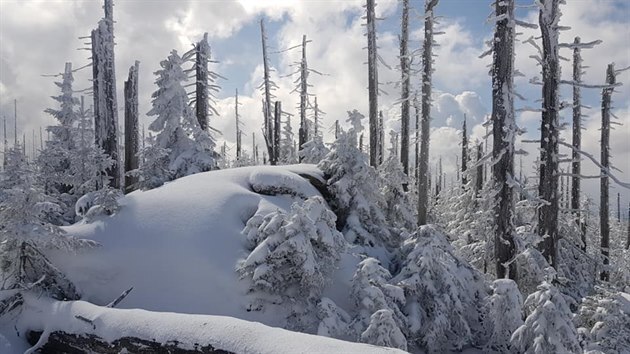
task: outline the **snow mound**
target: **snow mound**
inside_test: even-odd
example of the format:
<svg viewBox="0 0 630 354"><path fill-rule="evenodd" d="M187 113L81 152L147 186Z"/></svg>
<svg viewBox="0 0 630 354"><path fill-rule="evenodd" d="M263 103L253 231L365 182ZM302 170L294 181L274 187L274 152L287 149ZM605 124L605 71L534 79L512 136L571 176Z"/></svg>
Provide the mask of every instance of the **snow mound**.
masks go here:
<svg viewBox="0 0 630 354"><path fill-rule="evenodd" d="M48 254L51 259L74 283L83 295L82 299L98 305L105 305L125 290L134 286L133 292L118 306L124 308L139 308L155 311L229 316L279 327L285 326L287 310L281 306L271 307L265 311L247 311L252 297L248 292L248 283L240 279L236 270L237 262L249 256L247 237L241 233L249 219L254 215L265 215L278 209L288 211L293 202L319 194L307 179L323 181L322 174L314 165L294 165L290 166L263 166L247 167L201 173L181 178L150 191L135 191L120 199L120 209L112 216L97 216L89 223L83 222L64 228L70 235L95 241L103 246L90 250L82 250L75 255L55 251ZM359 260L348 254L342 262L341 268L333 276L333 282L324 293L338 303L345 303L352 272Z"/></svg>
<svg viewBox="0 0 630 354"><path fill-rule="evenodd" d="M19 327L35 329L36 324L47 323L47 328L41 328L44 337L52 332L64 330L72 334L87 335L95 335L111 343L123 337L133 337L150 340L160 343L178 343L180 348L188 349L209 346L229 352L242 354L321 353L355 353L359 354L382 353L405 353L400 350L347 342L325 337L294 332L228 317L217 316L151 312L143 310L132 310L105 308L81 301L61 302L44 299L27 298L27 303ZM0 335L0 346L3 339Z"/></svg>

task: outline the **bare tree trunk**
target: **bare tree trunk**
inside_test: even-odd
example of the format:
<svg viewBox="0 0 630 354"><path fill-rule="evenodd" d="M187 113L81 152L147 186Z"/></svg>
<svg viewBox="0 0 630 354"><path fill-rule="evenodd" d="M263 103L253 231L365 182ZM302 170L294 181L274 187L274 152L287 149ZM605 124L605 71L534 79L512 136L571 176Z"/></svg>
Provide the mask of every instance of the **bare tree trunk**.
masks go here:
<svg viewBox="0 0 630 354"><path fill-rule="evenodd" d="M484 170L483 166L480 162L483 157L483 150L482 145L480 142L477 146L477 166L476 170L475 191L475 195L478 199L480 196L480 194L483 187L483 174Z"/></svg>
<svg viewBox="0 0 630 354"><path fill-rule="evenodd" d="M621 223L621 206L620 197L620 193L618 193L617 196L617 218L619 223Z"/></svg>
<svg viewBox="0 0 630 354"><path fill-rule="evenodd" d="M239 103L238 98L238 89L236 89L235 92L235 113L236 135L236 159L240 161L242 154L241 137L240 122L240 118L238 110Z"/></svg>
<svg viewBox="0 0 630 354"><path fill-rule="evenodd" d="M139 149L139 141L138 88L139 61L135 61L135 65L130 68L128 79L124 84L125 110L125 192L129 193L136 189L136 185L138 181L137 177L132 176L128 173L139 168L139 159L138 155Z"/></svg>
<svg viewBox="0 0 630 354"><path fill-rule="evenodd" d="M109 186L120 190L121 185L120 162L118 148L118 118L114 59L113 0L105 0L105 18L100 20L97 29L93 30L91 38L92 44L94 109L95 121L95 137L96 145L104 150L107 155L113 160L111 167L107 169L106 174L110 179Z"/></svg>
<svg viewBox="0 0 630 354"><path fill-rule="evenodd" d="M418 225L427 225L428 203L429 189L428 191L429 149L431 110L431 91L432 85L431 80L433 59L432 54L433 40L434 8L438 4L438 0L425 0L425 9L424 38L422 58L423 69L421 86L422 92L422 109L421 138L418 191Z"/></svg>
<svg viewBox="0 0 630 354"><path fill-rule="evenodd" d="M558 88L560 77L560 69L558 55L558 21L560 16L559 7L559 0L542 0L539 18L543 44L542 73L543 88L542 93L542 108L540 160L541 164L539 186L539 196L546 201L538 210L538 232L544 239L539 245L543 255L552 266L557 268L558 214L558 150L559 128L558 113L559 109Z"/></svg>
<svg viewBox="0 0 630 354"><path fill-rule="evenodd" d="M408 50L408 36L409 0L403 0L400 45L400 53L401 83L401 150L400 157L404 173L409 177L409 136L410 114L410 60ZM405 192L408 188L406 182L403 186Z"/></svg>
<svg viewBox="0 0 630 354"><path fill-rule="evenodd" d="M462 177L461 178L462 184L464 187L467 183L467 171L468 149L468 141L466 121L466 116L464 113L464 118L462 136L462 154L461 173Z"/></svg>
<svg viewBox="0 0 630 354"><path fill-rule="evenodd" d="M300 162L303 158L299 152L303 149L303 145L309 140L306 112L308 100L308 85L307 80L308 74L308 70L306 58L306 35L303 35L302 46L302 58L300 66L300 125L298 133L298 145L299 151L296 151L298 154Z"/></svg>
<svg viewBox="0 0 630 354"><path fill-rule="evenodd" d="M420 120L421 122L420 114L420 110L419 103L417 99L417 92L414 98L415 122L415 159L414 157L415 163L415 177L416 185L418 185L419 177L419 163L420 141Z"/></svg>
<svg viewBox="0 0 630 354"><path fill-rule="evenodd" d="M626 245L626 249L630 249L630 202L628 205L628 212L627 229L627 236Z"/></svg>
<svg viewBox="0 0 630 354"><path fill-rule="evenodd" d="M514 143L516 132L513 99L514 61L514 0L502 0L495 3L495 12L498 17L504 16L504 19L497 21L494 37L492 78L493 96L492 124L493 128L493 165L492 170L495 187L497 190L495 198L495 247L496 269L497 278L504 278L517 279L517 273L516 264L512 261L516 254L514 218L514 198L513 187L509 180L514 176Z"/></svg>
<svg viewBox="0 0 630 354"><path fill-rule="evenodd" d="M375 0L367 0L366 6L367 16L368 59L368 88L369 110L370 142L370 165L376 168L380 163L379 152L378 107L378 82L377 59L375 12Z"/></svg>
<svg viewBox="0 0 630 354"><path fill-rule="evenodd" d="M378 149L378 163L379 167L383 162L384 154L384 141L385 137L384 126L384 121L383 112L379 110L378 125L378 141L377 145Z"/></svg>
<svg viewBox="0 0 630 354"><path fill-rule="evenodd" d="M276 101L274 108L274 126L273 137L274 143L273 147L274 159L277 163L280 158L280 142L281 118L282 112L281 101Z"/></svg>
<svg viewBox="0 0 630 354"><path fill-rule="evenodd" d="M264 123L264 128L263 130L265 137L267 147L267 151L270 157L270 164L274 165L278 162L275 157L272 134L273 134L273 122L271 116L271 84L269 72L269 61L267 53L266 35L263 18L260 22L261 31L262 49L263 56L264 84L264 99L263 103Z"/></svg>
<svg viewBox="0 0 630 354"><path fill-rule="evenodd" d="M609 258L610 236L609 213L609 179L607 175L610 169L609 153L610 145L610 120L611 98L613 91L613 87L603 88L602 95L602 105L601 112L602 116L601 135L601 164L603 168L601 172L600 185L600 228L601 244L600 244L604 268L600 275L600 279L604 281L609 281L609 275L608 266L610 262ZM614 69L614 64L609 64L607 68L606 83L610 85L614 85L616 80Z"/></svg>
<svg viewBox="0 0 630 354"><path fill-rule="evenodd" d="M340 131L339 121L337 119L335 122L335 139L338 139Z"/></svg>
<svg viewBox="0 0 630 354"><path fill-rule="evenodd" d="M200 126L203 131L207 131L209 124L208 118L209 110L209 100L207 87L208 79L208 63L209 59L207 53L209 53L208 34L204 32L204 36L202 40L195 45L195 63L196 85L195 95L196 99L195 106L197 119Z"/></svg>

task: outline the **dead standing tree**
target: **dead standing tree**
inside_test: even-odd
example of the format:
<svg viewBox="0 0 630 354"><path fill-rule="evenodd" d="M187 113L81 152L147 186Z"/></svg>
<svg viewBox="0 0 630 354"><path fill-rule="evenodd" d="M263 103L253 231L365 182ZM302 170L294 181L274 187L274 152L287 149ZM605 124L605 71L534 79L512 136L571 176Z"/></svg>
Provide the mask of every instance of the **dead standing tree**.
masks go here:
<svg viewBox="0 0 630 354"><path fill-rule="evenodd" d="M600 275L600 279L604 281L609 281L609 273L608 266L610 263L609 254L610 240L609 207L609 182L608 173L610 170L610 146L611 100L616 78L614 64L609 64L607 68L606 77L606 83L611 86L602 90L601 123L601 162L600 195L600 233L601 241L600 245L604 268Z"/></svg>
<svg viewBox="0 0 630 354"><path fill-rule="evenodd" d="M267 38L264 25L264 20L261 18L260 23L263 60L263 81L260 87L263 91L263 113L264 117L263 136L265 140L269 157L269 161L271 165L276 165L278 160L279 141L275 141L274 126L274 121L272 117L272 99L276 97L272 93L278 86L271 80L270 75L271 68L268 53Z"/></svg>
<svg viewBox="0 0 630 354"><path fill-rule="evenodd" d="M410 138L409 134L410 126L410 58L408 48L408 42L409 34L408 30L409 14L409 0L403 0L400 43L400 59L401 81L401 150L400 157L404 173L409 177L409 142ZM407 190L406 182L402 187Z"/></svg>
<svg viewBox="0 0 630 354"><path fill-rule="evenodd" d="M375 0L367 0L366 7L368 50L368 76L369 124L370 129L369 133L370 147L370 165L376 168L379 164L380 159L379 156L379 138L380 134L378 128L378 82L377 59L376 32Z"/></svg>
<svg viewBox="0 0 630 354"><path fill-rule="evenodd" d="M95 142L113 161L106 173L109 178L109 186L116 189L120 189L121 185L120 162L118 150L118 120L114 56L113 0L105 0L104 5L105 17L99 21L97 28L91 32L94 108L95 126Z"/></svg>
<svg viewBox="0 0 630 354"><path fill-rule="evenodd" d="M128 172L139 168L139 159L138 154L139 150L138 95L138 82L139 62L135 60L135 64L130 69L128 79L124 84L125 112L124 118L125 120L125 193L129 193L136 189L136 185L139 179Z"/></svg>
<svg viewBox="0 0 630 354"><path fill-rule="evenodd" d="M433 62L433 30L435 19L434 10L437 5L439 0L425 0L425 8L424 39L422 51L422 79L421 86L422 92L421 103L422 111L420 153L418 188L418 225L423 225L427 224L429 198L429 146L430 134L432 77L433 70L432 66Z"/></svg>

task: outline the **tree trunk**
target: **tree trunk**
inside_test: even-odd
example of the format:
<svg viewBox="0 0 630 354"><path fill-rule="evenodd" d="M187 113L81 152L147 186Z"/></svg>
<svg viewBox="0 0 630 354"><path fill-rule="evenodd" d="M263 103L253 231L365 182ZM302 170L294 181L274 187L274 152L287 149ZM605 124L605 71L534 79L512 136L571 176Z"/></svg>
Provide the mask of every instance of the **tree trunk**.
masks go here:
<svg viewBox="0 0 630 354"><path fill-rule="evenodd" d="M512 186L509 180L514 174L514 144L516 129L513 100L514 60L514 0L504 0L496 2L496 16L506 16L503 20L497 21L494 36L492 79L493 95L492 123L493 133L493 165L492 170L495 187L497 189L495 199L495 253L497 278L504 278L517 279L517 272L516 265L513 259L516 254L514 218L514 195Z"/></svg>
<svg viewBox="0 0 630 354"><path fill-rule="evenodd" d="M462 185L465 186L468 182L466 173L467 175L468 145L468 141L466 121L466 116L464 113L464 118L462 136L462 142L461 173L461 177Z"/></svg>
<svg viewBox="0 0 630 354"><path fill-rule="evenodd" d="M139 141L138 88L139 61L135 61L135 65L130 68L128 79L124 84L125 110L125 192L129 193L136 189L138 178L130 175L129 172L139 168L139 159L138 155L139 149Z"/></svg>
<svg viewBox="0 0 630 354"><path fill-rule="evenodd" d="M273 147L274 159L277 162L280 158L280 142L281 116L282 114L281 101L276 101L274 108L274 126L273 137L274 143Z"/></svg>
<svg viewBox="0 0 630 354"><path fill-rule="evenodd" d="M120 162L118 150L118 117L114 58L113 5L113 0L105 0L105 18L99 21L97 29L93 30L91 34L92 49L93 85L95 126L95 137L96 145L104 150L113 161L112 165L106 170L106 174L109 178L109 186L119 190L121 186Z"/></svg>
<svg viewBox="0 0 630 354"><path fill-rule="evenodd" d="M628 212L627 229L627 236L626 245L626 249L630 249L630 202L628 205Z"/></svg>
<svg viewBox="0 0 630 354"><path fill-rule="evenodd" d="M240 160L242 155L241 136L240 123L240 119L238 111L239 102L238 99L238 89L236 89L235 92L235 108L236 140L236 160Z"/></svg>
<svg viewBox="0 0 630 354"><path fill-rule="evenodd" d="M306 113L308 98L308 85L307 81L308 75L308 70L306 58L306 35L303 35L302 44L302 57L300 67L300 125L298 135L298 152L297 150L300 162L302 158L299 153L303 148L303 146L309 139Z"/></svg>
<svg viewBox="0 0 630 354"><path fill-rule="evenodd" d="M273 140L271 136L273 131L273 122L271 116L271 92L270 94L271 87L269 71L269 61L267 53L266 35L263 18L260 21L263 59L264 81L263 83L264 87L264 99L263 103L264 125L263 131L266 139L267 151L270 157L270 164L274 166L277 162L274 151Z"/></svg>
<svg viewBox="0 0 630 354"><path fill-rule="evenodd" d="M419 104L417 98L417 92L414 98L415 122L415 154L414 158L415 162L415 179L416 185L418 185L419 177L419 163L420 141L420 120L421 122L420 113L420 109Z"/></svg>
<svg viewBox="0 0 630 354"><path fill-rule="evenodd" d="M539 196L545 201L539 209L538 214L538 233L543 239L539 246L543 255L552 267L557 267L558 217L558 143L560 126L558 119L559 104L558 93L558 88L560 77L560 69L558 55L558 21L560 16L559 7L559 0L542 0L542 7L540 11L539 18L543 44L542 75L543 86L542 91L542 108L540 157Z"/></svg>
<svg viewBox="0 0 630 354"><path fill-rule="evenodd" d="M408 36L409 0L403 0L400 45L400 56L401 80L401 148L400 157L404 173L409 177L409 136L410 114L410 70L408 48ZM408 188L406 182L403 186L405 192Z"/></svg>
<svg viewBox="0 0 630 354"><path fill-rule="evenodd" d="M428 179L429 161L429 147L430 131L431 109L431 83L433 56L432 58L434 16L433 11L439 0L425 0L425 12L424 37L422 59L422 80L421 84L422 94L422 108L421 139L418 190L418 226L427 224L428 210L429 183Z"/></svg>
<svg viewBox="0 0 630 354"><path fill-rule="evenodd" d="M611 98L613 91L613 87L603 88L602 95L602 104L601 113L602 117L601 134L601 158L600 162L603 167L601 171L600 186L600 229L601 243L600 245L604 268L600 275L600 279L604 281L609 281L609 273L608 266L610 262L609 258L610 236L609 213L609 179L607 175L610 170L609 152L610 146L610 120ZM616 80L614 69L614 64L609 64L607 68L606 83L610 85L614 85Z"/></svg>
<svg viewBox="0 0 630 354"><path fill-rule="evenodd" d="M375 25L375 0L367 0L366 6L368 51L368 88L369 110L370 142L370 165L375 168L379 165L379 153L378 106L378 83L377 60L376 32Z"/></svg>
<svg viewBox="0 0 630 354"><path fill-rule="evenodd" d="M203 131L207 131L209 123L208 120L209 106L208 108L209 101L207 85L208 81L208 62L210 58L208 56L209 50L208 45L208 34L204 32L204 36L202 40L196 44L195 49L196 54L195 59L196 86L195 93L196 101L195 103L196 115L199 125Z"/></svg>
<svg viewBox="0 0 630 354"><path fill-rule="evenodd" d="M379 110L378 123L378 141L377 145L378 149L378 166L379 166L383 163L384 153L384 141L385 137L384 126L384 121L383 112Z"/></svg>
<svg viewBox="0 0 630 354"><path fill-rule="evenodd" d="M478 199L480 196L480 194L483 187L483 174L484 170L483 166L480 162L483 157L483 150L482 145L480 142L477 146L477 166L476 170L475 191L475 195Z"/></svg>

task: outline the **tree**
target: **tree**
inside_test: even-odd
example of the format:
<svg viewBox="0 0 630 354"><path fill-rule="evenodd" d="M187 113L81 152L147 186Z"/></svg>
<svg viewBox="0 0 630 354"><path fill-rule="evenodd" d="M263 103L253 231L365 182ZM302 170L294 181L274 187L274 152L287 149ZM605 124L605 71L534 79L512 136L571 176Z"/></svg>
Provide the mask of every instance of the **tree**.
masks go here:
<svg viewBox="0 0 630 354"><path fill-rule="evenodd" d="M415 345L429 352L446 352L460 349L465 345L469 345L475 340L480 319L477 309L479 299L487 290L482 275L456 256L455 251L446 238L444 234L431 225L426 225L421 227L404 241L402 248L402 259L401 270L390 282L404 289L405 299L405 312L408 322L409 337Z"/></svg>
<svg viewBox="0 0 630 354"><path fill-rule="evenodd" d="M422 111L419 165L418 200L418 225L423 225L427 224L427 218L429 203L429 143L430 135L431 103L432 99L431 95L433 54L432 50L434 42L433 37L433 27L435 18L434 9L440 0L425 0L424 11L425 9L424 38L422 53L422 79L421 86L422 94L421 103Z"/></svg>
<svg viewBox="0 0 630 354"><path fill-rule="evenodd" d="M608 172L610 168L610 119L611 100L616 78L614 64L609 64L607 68L606 77L606 83L610 86L602 90L602 100L601 113L602 117L601 130L601 163L600 194L600 235L601 239L600 248L603 259L604 268L600 275L601 280L605 281L609 281L609 271L608 266L610 263L609 255L610 255L610 234L609 195L609 181Z"/></svg>
<svg viewBox="0 0 630 354"><path fill-rule="evenodd" d="M114 51L114 37L113 0L105 0L104 7L105 17L99 21L97 29L91 32L93 78L94 111L95 121L95 140L98 147L104 150L113 162L107 170L108 181L111 187L119 189L121 185L120 163L118 152L118 119Z"/></svg>
<svg viewBox="0 0 630 354"><path fill-rule="evenodd" d="M339 259L345 243L341 234L335 228L336 217L321 197L313 197L305 200L302 204L294 203L289 212L277 211L269 214L262 218L251 218L243 232L252 247L251 253L239 264L237 269L241 276L251 282L250 291L258 294L254 306L255 310L262 308L269 299L281 304L292 304L295 317L294 321L300 322L298 314L299 308L313 306L320 301L322 291ZM258 293L272 294L272 298Z"/></svg>
<svg viewBox="0 0 630 354"><path fill-rule="evenodd" d="M378 143L379 139L378 120L378 95L379 85L378 81L377 58L376 31L375 0L366 0L366 10L368 50L368 86L370 141L370 166L376 168L379 163L379 158Z"/></svg>
<svg viewBox="0 0 630 354"><path fill-rule="evenodd" d="M522 309L523 301L522 296L515 282L509 279L498 279L493 282L492 286L493 294L487 298L485 306L490 324L492 328L489 334L490 336L489 340L485 345L485 350L500 353L508 353L514 350L510 342L511 334L523 324L522 313Z"/></svg>
<svg viewBox="0 0 630 354"><path fill-rule="evenodd" d="M468 139L466 123L466 116L464 113L464 119L462 129L462 154L461 161L462 159L461 168L461 173L462 177L461 178L462 184L464 187L467 183L467 162L469 157L468 152Z"/></svg>
<svg viewBox="0 0 630 354"><path fill-rule="evenodd" d="M383 213L384 207L384 200L378 188L378 175L375 169L369 165L365 155L357 148L357 137L363 128L361 122L364 116L357 111L348 112L348 120L352 126L347 133L340 130L338 139L333 143L330 153L317 165L328 178L328 189L336 198L331 202L331 206L339 217L338 222L339 227L348 241L355 244L372 247L376 246L397 247L399 240L389 230Z"/></svg>
<svg viewBox="0 0 630 354"><path fill-rule="evenodd" d="M361 341L367 343L380 346L396 348L404 350L407 350L407 345L405 336L397 325L393 318L393 314L391 310L381 309L372 314L368 328L361 334Z"/></svg>
<svg viewBox="0 0 630 354"><path fill-rule="evenodd" d="M265 138L267 147L268 154L270 157L270 164L275 166L278 156L278 152L277 144L280 144L280 141L275 141L274 136L274 121L272 120L271 99L276 97L272 95L272 91L276 89L277 85L270 79L270 72L271 70L267 50L268 52L267 43L266 45L267 38L264 25L264 21L262 18L260 21L262 48L264 77L261 87L264 92L263 106L264 122L263 134ZM275 127L275 129L279 129L279 127Z"/></svg>
<svg viewBox="0 0 630 354"><path fill-rule="evenodd" d="M381 192L385 200L386 205L385 214L386 218L393 227L403 230L412 230L415 225L415 217L413 214L413 209L410 208L411 204L408 194L403 187L408 184L410 180L397 156L396 151L397 145L395 137L395 131L390 132L391 140L390 138L391 146L388 158L380 165L378 170L382 183Z"/></svg>
<svg viewBox="0 0 630 354"><path fill-rule="evenodd" d="M242 134L241 127L242 123L240 120L240 116L238 110L239 105L243 105L238 101L238 89L236 89L235 92L235 120L236 142L236 161L241 160L242 148L242 141L241 143Z"/></svg>
<svg viewBox="0 0 630 354"><path fill-rule="evenodd" d="M187 79L186 75L181 67L183 60L174 49L165 61L160 62L161 69L156 72L158 90L153 93L152 108L148 113L149 116L156 116L155 120L150 124L149 129L157 134L152 148L161 152L152 155L160 156L167 152L167 168L169 173L161 183L192 174L206 171L216 168L216 155L213 150L215 146L215 142L208 132L201 129L188 103L187 94L182 85ZM149 165L154 163L149 161Z"/></svg>
<svg viewBox="0 0 630 354"><path fill-rule="evenodd" d="M408 29L409 7L409 0L403 0L402 7L401 35L400 38L400 65L402 86L401 89L401 151L400 160L402 164L404 173L409 177L409 158L410 102L410 59L408 49L408 40L409 34ZM407 189L407 184L405 183L403 188Z"/></svg>
<svg viewBox="0 0 630 354"><path fill-rule="evenodd" d="M516 253L514 218L514 193L513 189L514 169L514 144L517 131L514 113L513 93L514 79L514 29L515 25L513 0L495 2L495 9L497 20L493 43L493 65L492 69L493 95L492 125L493 129L493 181L497 190L495 198L495 253L497 278L504 278L517 279L517 270L513 259Z"/></svg>
<svg viewBox="0 0 630 354"><path fill-rule="evenodd" d="M571 312L562 295L553 285L545 281L539 286L537 291L528 296L525 301L524 306L527 317L524 323L513 333L511 340L513 347L521 353L581 353L582 349L577 341L578 335L572 320Z"/></svg>
<svg viewBox="0 0 630 354"><path fill-rule="evenodd" d="M287 116L283 131L282 132L283 136L279 148L279 163L286 164L293 164L298 162L297 153L294 146L294 136L293 131L291 125L291 117Z"/></svg>
<svg viewBox="0 0 630 354"><path fill-rule="evenodd" d="M561 0L542 0L539 4L540 8L539 15L539 22L542 38L542 56L541 60L542 72L542 115L541 124L539 185L538 189L539 197L545 201L538 210L538 233L543 239L539 244L542 254L553 267L557 267L558 215L559 204L558 195L558 146L560 125L559 116L560 102L558 96L558 89L560 78L560 70L558 50L559 22L561 14L559 7Z"/></svg>
<svg viewBox="0 0 630 354"><path fill-rule="evenodd" d="M128 193L136 189L137 178L128 172L139 168L139 149L138 112L138 82L139 62L135 60L135 64L130 69L128 79L124 84L125 110L125 192Z"/></svg>

